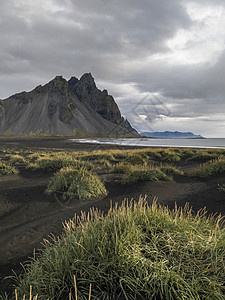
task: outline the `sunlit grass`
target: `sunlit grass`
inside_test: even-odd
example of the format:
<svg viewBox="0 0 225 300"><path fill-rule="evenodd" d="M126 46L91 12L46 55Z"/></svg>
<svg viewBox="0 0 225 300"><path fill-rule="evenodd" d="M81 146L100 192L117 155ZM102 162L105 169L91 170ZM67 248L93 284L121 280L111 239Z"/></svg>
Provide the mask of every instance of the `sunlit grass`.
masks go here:
<svg viewBox="0 0 225 300"><path fill-rule="evenodd" d="M46 241L44 249L39 257L26 266L26 271L23 277L19 279L17 286L18 295L29 295L30 285L32 285L34 295L38 294L38 299L68 299L68 293L74 292L74 275L76 275L78 295L79 299L88 299L90 283L92 287L92 299L107 299L114 296L117 300L121 295L127 299L135 299L139 296L143 299L196 299L200 300L207 299L224 299L225 294L225 231L221 218L206 217L204 209L194 216L189 208L170 210L155 203L149 206L142 198L139 203L125 202L119 207L111 208L106 215L97 210L91 210L88 214L84 213L65 223L65 233L59 238L54 238L50 241Z"/></svg>
<svg viewBox="0 0 225 300"><path fill-rule="evenodd" d="M85 167L90 170L94 168L93 164L92 163L87 161L87 162L76 159L73 159L71 156L67 155L57 155L59 156L55 156L41 157L37 158L34 163L30 163L27 168L30 168L34 170L42 170L51 171L51 172L59 170L64 167L70 167L68 166L79 167Z"/></svg>
<svg viewBox="0 0 225 300"><path fill-rule="evenodd" d="M124 163L125 163L133 165L145 165L146 163L146 158L144 159L142 155L135 154L131 154L129 155L124 159Z"/></svg>
<svg viewBox="0 0 225 300"><path fill-rule="evenodd" d="M165 164L161 163L160 166L160 170L166 174L171 175L184 175L184 172L182 171L178 168L170 164Z"/></svg>
<svg viewBox="0 0 225 300"><path fill-rule="evenodd" d="M135 170L130 173L127 177L121 180L121 183L126 185L130 185L138 182L145 181L173 181L173 178L167 175L162 171L158 168L147 168L149 169L141 170Z"/></svg>
<svg viewBox="0 0 225 300"><path fill-rule="evenodd" d="M5 175L7 175L18 174L18 170L13 166L11 164L0 161L0 176Z"/></svg>
<svg viewBox="0 0 225 300"><path fill-rule="evenodd" d="M218 174L225 172L225 158L219 158L214 160L213 160L200 165L200 166L194 169L193 171L189 172L189 176L196 177L206 177Z"/></svg>
<svg viewBox="0 0 225 300"><path fill-rule="evenodd" d="M78 169L71 167L61 168L51 179L46 190L47 193L50 194L57 192L63 193L63 200L76 198L81 199L88 199L106 195L107 193L106 189L104 185L97 176L93 174L89 171L83 167Z"/></svg>
<svg viewBox="0 0 225 300"><path fill-rule="evenodd" d="M20 163L26 164L26 160L22 155L18 154L12 154L14 155L10 155L9 160L10 164L14 165Z"/></svg>
<svg viewBox="0 0 225 300"><path fill-rule="evenodd" d="M125 178L123 178L121 182L124 184L132 184L141 181L157 181L161 180L166 181L173 181L172 175L183 175L183 172L175 166L167 164L153 165L134 165L126 163L119 163L114 166L113 172L118 173L126 174L129 175Z"/></svg>

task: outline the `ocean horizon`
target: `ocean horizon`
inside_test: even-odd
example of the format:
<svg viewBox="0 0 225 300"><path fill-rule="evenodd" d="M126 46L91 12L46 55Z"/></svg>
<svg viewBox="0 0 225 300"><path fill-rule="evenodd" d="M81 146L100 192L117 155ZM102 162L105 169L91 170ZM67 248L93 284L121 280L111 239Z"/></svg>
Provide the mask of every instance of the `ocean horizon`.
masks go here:
<svg viewBox="0 0 225 300"><path fill-rule="evenodd" d="M124 146L130 146L153 147L166 147L197 148L206 148L221 149L225 149L225 138L211 138L195 139L191 139L179 138L175 139L145 138L91 138L87 139L70 139L71 141L83 143L108 144Z"/></svg>

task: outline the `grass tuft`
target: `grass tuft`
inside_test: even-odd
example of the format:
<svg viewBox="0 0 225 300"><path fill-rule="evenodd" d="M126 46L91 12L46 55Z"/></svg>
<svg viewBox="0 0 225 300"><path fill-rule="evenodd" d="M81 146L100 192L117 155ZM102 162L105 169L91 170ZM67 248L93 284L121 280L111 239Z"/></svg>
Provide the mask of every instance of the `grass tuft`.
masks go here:
<svg viewBox="0 0 225 300"><path fill-rule="evenodd" d="M0 163L0 176L4 175L8 175L17 174L19 173L17 169L10 164L8 163L3 163L1 160Z"/></svg>
<svg viewBox="0 0 225 300"><path fill-rule="evenodd" d="M68 294L72 294L76 288L77 299L88 299L91 285L92 299L117 299L121 297L125 299L156 299L171 300L175 299L218 300L224 299L225 293L225 231L221 217L206 217L204 210L199 211L195 216L187 206L183 209L176 208L172 211L159 205L155 202L150 206L141 198L138 203L130 201L124 201L122 206L111 208L106 215L96 209L91 209L89 213L84 213L65 223L65 233L59 238L53 238L52 241L45 242L45 247L40 256L32 261L25 267L26 271L23 277L19 277L17 286L18 294L29 296L31 284L34 294L38 294L38 300L55 299L68 299ZM76 279L76 287L74 282L74 274Z"/></svg>
<svg viewBox="0 0 225 300"><path fill-rule="evenodd" d="M223 172L225 172L225 158L220 158L213 160L200 165L200 166L196 168L193 171L189 172L189 176L196 177L206 177L222 173Z"/></svg>
<svg viewBox="0 0 225 300"><path fill-rule="evenodd" d="M160 170L164 173L170 175L182 175L185 173L176 167L172 165L168 164L160 164Z"/></svg>
<svg viewBox="0 0 225 300"><path fill-rule="evenodd" d="M61 192L64 200L73 198L84 199L96 198L97 197L107 195L106 189L104 185L97 176L91 173L85 168L76 169L72 167L67 167L62 169L54 175L50 181L46 190L47 193L50 194L57 192Z"/></svg>
<svg viewBox="0 0 225 300"><path fill-rule="evenodd" d="M123 184L128 185L136 183L142 181L157 181L161 180L166 181L173 181L172 177L169 176L164 173L158 168L148 168L150 169L142 170L137 170L133 171L129 174L127 178L125 178L121 181L122 183Z"/></svg>
<svg viewBox="0 0 225 300"><path fill-rule="evenodd" d="M67 155L63 156L54 157L56 156L45 157L42 157L38 158L35 162L30 164L28 167L33 169L36 170L43 170L53 172L57 171L64 167L67 167L72 166L77 168L84 167L85 167L90 170L94 167L92 163L88 162L85 162L75 159L68 155L66 156Z"/></svg>
<svg viewBox="0 0 225 300"><path fill-rule="evenodd" d="M146 163L145 158L144 160L143 156L137 155L132 154L134 155L129 155L124 161L124 163L126 163L134 165L145 165Z"/></svg>

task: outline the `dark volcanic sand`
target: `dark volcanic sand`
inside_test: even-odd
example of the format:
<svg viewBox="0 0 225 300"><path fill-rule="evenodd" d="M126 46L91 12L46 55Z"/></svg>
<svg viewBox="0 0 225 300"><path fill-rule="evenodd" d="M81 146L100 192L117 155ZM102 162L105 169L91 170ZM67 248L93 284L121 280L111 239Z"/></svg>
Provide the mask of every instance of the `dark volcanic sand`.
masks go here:
<svg viewBox="0 0 225 300"><path fill-rule="evenodd" d="M7 176L0 177L0 291L10 291L12 282L10 279L4 279L5 276L12 275L11 268L19 273L22 268L19 262L23 262L33 255L34 248L36 249L40 248L40 242L51 233L58 235L62 232L62 224L65 220L73 217L75 213L79 214L81 210L86 211L91 207L97 207L103 210L107 210L110 206L110 202L120 202L125 198L132 199L130 198L138 199L140 195L146 195L150 203L156 196L160 204L167 205L173 209L176 201L178 206L184 206L188 201L195 211L206 206L209 213L221 213L225 216L225 196L217 190L217 185L225 183L225 174L203 180L198 180L190 178L178 176L175 182L144 182L129 186L122 186L115 182L117 175L102 174L102 177L106 179L106 186L109 193L104 199L85 202L75 201L69 204L69 207L63 207L55 201L54 197L47 196L44 191L51 174L33 172L22 168L19 175ZM122 147L115 145L102 145L73 143L63 139L0 139L0 148L36 149L47 148L64 149L68 151L73 151L115 149L130 149L136 147ZM191 168L195 164L185 162L179 166L185 170Z"/></svg>

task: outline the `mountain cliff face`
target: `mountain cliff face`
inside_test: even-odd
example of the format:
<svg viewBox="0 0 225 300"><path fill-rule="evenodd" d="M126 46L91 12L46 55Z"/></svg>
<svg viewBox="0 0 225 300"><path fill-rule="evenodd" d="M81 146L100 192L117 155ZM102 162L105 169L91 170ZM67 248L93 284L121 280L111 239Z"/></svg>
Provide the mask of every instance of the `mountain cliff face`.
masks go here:
<svg viewBox="0 0 225 300"><path fill-rule="evenodd" d="M91 74L87 73L82 76L79 80L73 77L68 81L61 76L57 76L51 81L43 86L39 86L30 92L22 92L0 101L0 134L25 134L34 133L77 137L84 136L112 137L127 136L138 136L136 130L132 128L129 122L122 117L118 107L113 98L106 90L102 91L98 89Z"/></svg>

